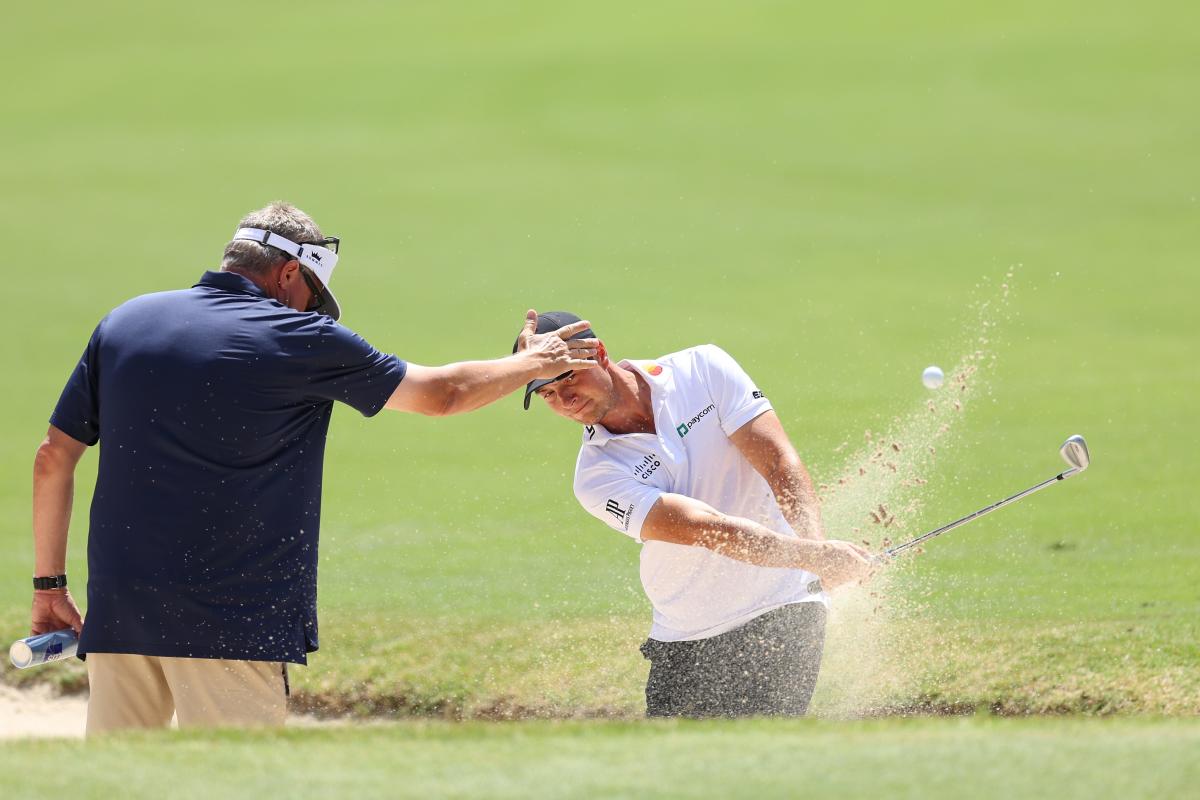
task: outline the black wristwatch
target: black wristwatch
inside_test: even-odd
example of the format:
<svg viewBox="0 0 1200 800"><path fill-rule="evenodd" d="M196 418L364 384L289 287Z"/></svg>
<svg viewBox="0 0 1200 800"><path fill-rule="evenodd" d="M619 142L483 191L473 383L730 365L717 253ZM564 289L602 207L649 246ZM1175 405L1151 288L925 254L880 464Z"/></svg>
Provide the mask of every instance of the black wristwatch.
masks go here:
<svg viewBox="0 0 1200 800"><path fill-rule="evenodd" d="M38 577L33 577L33 588L36 590L62 589L67 588L67 577L64 573L56 576Z"/></svg>

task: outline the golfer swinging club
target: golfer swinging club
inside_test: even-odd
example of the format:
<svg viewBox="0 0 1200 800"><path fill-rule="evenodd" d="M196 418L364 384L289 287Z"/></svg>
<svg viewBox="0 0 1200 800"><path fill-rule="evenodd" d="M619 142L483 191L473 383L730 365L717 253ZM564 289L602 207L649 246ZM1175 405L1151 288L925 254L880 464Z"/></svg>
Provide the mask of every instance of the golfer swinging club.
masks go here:
<svg viewBox="0 0 1200 800"><path fill-rule="evenodd" d="M824 540L818 501L808 474L765 395L728 353L713 345L698 346L649 361L611 361L601 341L597 346L597 368L529 382L524 396L525 409L536 392L554 412L584 426L573 490L586 511L642 544L640 578L653 607L653 626L641 652L651 663L646 692L647 716L707 716L803 715L810 701L821 661L828 600L826 589L870 575L869 553L851 542ZM549 312L537 317L537 332L552 331L580 320L568 312ZM590 327L576 335L595 339Z"/></svg>

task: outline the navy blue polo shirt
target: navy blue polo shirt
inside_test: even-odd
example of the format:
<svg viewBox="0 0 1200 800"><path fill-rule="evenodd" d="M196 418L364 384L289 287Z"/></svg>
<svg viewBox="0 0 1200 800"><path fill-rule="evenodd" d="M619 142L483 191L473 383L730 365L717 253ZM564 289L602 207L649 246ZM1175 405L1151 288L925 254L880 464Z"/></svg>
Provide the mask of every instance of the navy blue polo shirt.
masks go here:
<svg viewBox="0 0 1200 800"><path fill-rule="evenodd" d="M317 557L324 447L334 400L344 402L368 417L379 412L405 375L406 362L382 353L352 331L323 315L293 310L269 298L247 278L230 272L207 272L192 289L138 296L115 309L98 325L49 422L85 445L101 442L98 475L91 511L88 557L87 615L78 652L134 653L155 656L244 659L306 663L306 654L318 648L316 605Z"/></svg>

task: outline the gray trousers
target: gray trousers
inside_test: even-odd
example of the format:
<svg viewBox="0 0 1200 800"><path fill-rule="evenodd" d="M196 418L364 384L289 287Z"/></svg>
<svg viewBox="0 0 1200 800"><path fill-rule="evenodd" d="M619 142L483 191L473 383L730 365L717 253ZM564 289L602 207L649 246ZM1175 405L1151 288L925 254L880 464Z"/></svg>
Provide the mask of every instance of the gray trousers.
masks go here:
<svg viewBox="0 0 1200 800"><path fill-rule="evenodd" d="M816 683L823 650L826 610L820 602L805 602L785 606L762 615L735 629L707 639L677 642L664 642L648 638L640 650L652 664L646 687L647 717L694 717L801 716L806 712Z"/></svg>

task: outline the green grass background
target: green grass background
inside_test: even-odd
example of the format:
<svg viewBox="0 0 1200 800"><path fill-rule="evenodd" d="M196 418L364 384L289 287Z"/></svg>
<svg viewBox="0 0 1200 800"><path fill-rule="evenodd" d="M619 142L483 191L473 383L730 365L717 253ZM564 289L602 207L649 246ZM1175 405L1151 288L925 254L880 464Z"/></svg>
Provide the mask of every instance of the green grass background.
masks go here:
<svg viewBox="0 0 1200 800"><path fill-rule="evenodd" d="M818 481L835 478L845 459L835 449L923 403L920 369L960 357L978 304L1016 269L987 384L930 475L923 510L905 530L934 526L1053 474L1056 446L1068 433L1086 433L1096 462L1087 475L939 541L900 578L897 593L924 597L919 613L900 614L891 705L1041 711L1197 713L1200 709L1200 516L1193 501L1197 355L1200 22L1193 3L869 3L818 8L788 3L211 3L149 6L66 3L10 8L1 62L0 209L7 258L4 415L0 419L0 628L14 639L27 629L31 460L59 391L96 321L130 295L188 285L213 265L242 213L279 197L299 204L345 242L336 284L348 324L380 347L422 364L506 354L526 308L569 308L589 317L616 356L647 357L710 341L732 352L767 391ZM637 548L583 513L571 495L576 429L513 398L469 417L442 420L336 413L326 463L320 590L322 649L295 678L301 704L316 707L465 716L638 714L644 665L636 649L650 622L636 574ZM87 516L95 458L80 468L69 571L82 588ZM5 678L79 681L71 666Z"/></svg>
<svg viewBox="0 0 1200 800"><path fill-rule="evenodd" d="M845 724L761 720L705 723L621 723L405 724L332 730L297 730L271 735L245 733L130 736L90 743L19 743L0 750L0 767L13 777L36 775L39 790L84 798L161 797L166 786L173 797L245 796L437 798L751 797L792 798L818 792L848 796L914 798L971 796L980 798L1055 797L1063 800L1142 797L1190 797L1200 773L1194 754L1200 743L1200 728L1192 721L1130 720L1084 723L1077 720L917 720Z"/></svg>

